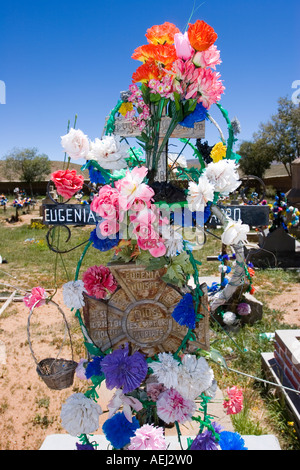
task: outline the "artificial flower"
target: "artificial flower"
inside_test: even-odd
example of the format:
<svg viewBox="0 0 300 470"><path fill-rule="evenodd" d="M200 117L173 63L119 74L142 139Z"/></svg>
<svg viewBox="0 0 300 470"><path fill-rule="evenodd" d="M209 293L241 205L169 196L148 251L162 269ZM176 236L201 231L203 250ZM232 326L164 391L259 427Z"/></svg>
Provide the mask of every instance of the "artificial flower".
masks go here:
<svg viewBox="0 0 300 470"><path fill-rule="evenodd" d="M134 436L135 432L140 426L140 425L136 417L132 417L132 422L128 421L124 414L120 412L105 421L102 427L103 432L109 442L110 442L114 449L121 449L130 443L130 439Z"/></svg>
<svg viewBox="0 0 300 470"><path fill-rule="evenodd" d="M243 408L243 391L239 389L235 386L234 386L230 388L228 387L226 391L228 396L229 397L224 400L223 405L224 409L226 409L228 415L234 414L238 414Z"/></svg>
<svg viewBox="0 0 300 470"><path fill-rule="evenodd" d="M197 68L197 74L195 78L189 85L186 90L185 99L197 99L197 103L202 103L205 108L208 109L214 104L220 101L221 97L224 92L225 88L222 83L220 79L220 74L211 70L210 68Z"/></svg>
<svg viewBox="0 0 300 470"><path fill-rule="evenodd" d="M106 237L104 237L99 229L95 228L90 234L90 240L92 243L94 248L98 249L100 251L105 252L115 247L119 244L120 238L119 233L114 233L114 236Z"/></svg>
<svg viewBox="0 0 300 470"><path fill-rule="evenodd" d="M63 299L64 303L68 308L77 310L78 309L79 309L85 305L83 294L86 290L84 286L84 284L82 280L75 280L77 281L72 281L68 282L63 285Z"/></svg>
<svg viewBox="0 0 300 470"><path fill-rule="evenodd" d="M86 368L86 366L88 362L88 360L84 358L82 358L78 363L77 368L76 366L75 372L76 376L81 380L87 380L87 378L85 374Z"/></svg>
<svg viewBox="0 0 300 470"><path fill-rule="evenodd" d="M98 299L105 299L108 295L113 293L117 288L117 282L108 267L101 265L99 266L92 266L87 269L83 275L82 280L83 280L86 291L89 295Z"/></svg>
<svg viewBox="0 0 300 470"><path fill-rule="evenodd" d="M183 358L178 370L178 374L176 390L186 399L194 400L205 391L210 388L213 382L214 376L213 370L209 366L205 358L203 357L198 358L194 355L186 354Z"/></svg>
<svg viewBox="0 0 300 470"><path fill-rule="evenodd" d="M118 224L117 220L103 220L103 221L99 223L96 229L98 228L100 232L103 237L110 237L115 235L119 232L120 228L119 223Z"/></svg>
<svg viewBox="0 0 300 470"><path fill-rule="evenodd" d="M125 416L128 421L132 422L132 409L138 412L142 410L143 406L141 402L137 399L133 397L125 395L121 389L117 389L114 395L110 401L107 406L109 411L108 419L110 418L118 411L121 406L123 407L123 412Z"/></svg>
<svg viewBox="0 0 300 470"><path fill-rule="evenodd" d="M143 182L149 170L145 167L136 167L131 170L127 170L125 177L115 182L115 186L119 193L119 200L120 208L125 211L129 210L136 200L142 200L147 203L150 203L154 195L153 189Z"/></svg>
<svg viewBox="0 0 300 470"><path fill-rule="evenodd" d="M227 147L221 142L215 144L210 154L210 156L212 159L214 163L216 163L221 160L225 158L226 156Z"/></svg>
<svg viewBox="0 0 300 470"><path fill-rule="evenodd" d="M129 347L127 343L124 348L120 347L109 354L102 359L101 367L106 379L106 385L109 390L116 388L121 388L124 394L131 392L141 385L147 374L148 370L147 361L141 353L137 351L133 354L129 356Z"/></svg>
<svg viewBox="0 0 300 470"><path fill-rule="evenodd" d="M96 431L99 427L99 417L102 413L101 407L91 399L86 397L83 393L76 393L71 395L62 406L61 413L62 426L70 435L75 436L82 434L90 434Z"/></svg>
<svg viewBox="0 0 300 470"><path fill-rule="evenodd" d="M186 157L182 156L184 155L172 154L168 153L168 166L172 169L176 169L176 167L187 168L187 162Z"/></svg>
<svg viewBox="0 0 300 470"><path fill-rule="evenodd" d="M197 435L196 437L193 441L191 445L190 450L218 450L218 446L215 434L209 428L202 433ZM212 422L211 425L216 433L219 434L223 428L222 427L222 426L215 422Z"/></svg>
<svg viewBox="0 0 300 470"><path fill-rule="evenodd" d="M86 366L86 369L85 374L87 379L89 379L93 377L94 376L99 376L103 375L101 367L101 364L103 357L98 356L94 356L88 363Z"/></svg>
<svg viewBox="0 0 300 470"><path fill-rule="evenodd" d="M229 326L233 325L236 321L236 317L235 313L231 312L232 311L228 311L224 313L222 317L223 319L224 324L228 325Z"/></svg>
<svg viewBox="0 0 300 470"><path fill-rule="evenodd" d="M70 157L75 159L86 158L89 152L90 147L88 138L80 129L76 130L71 128L69 132L65 135L61 137L61 144L64 150Z"/></svg>
<svg viewBox="0 0 300 470"><path fill-rule="evenodd" d="M174 42L174 35L180 32L178 28L173 24L169 22L166 22L160 25L155 25L148 29L147 30L146 37L149 43L154 44L173 44Z"/></svg>
<svg viewBox="0 0 300 470"><path fill-rule="evenodd" d="M128 450L167 450L167 443L164 434L164 429L161 427L156 427L153 425L146 424L136 430L134 436L130 440L130 445L128 446Z"/></svg>
<svg viewBox="0 0 300 470"><path fill-rule="evenodd" d="M203 121L207 118L208 114L207 110L203 105L202 103L197 103L195 110L191 113L186 116L183 121L182 120L179 124L184 127L193 128L195 123Z"/></svg>
<svg viewBox="0 0 300 470"><path fill-rule="evenodd" d="M214 44L218 37L216 33L213 28L203 21L198 20L193 24L189 23L189 27L187 32L190 43L193 48L197 51L204 51Z"/></svg>
<svg viewBox="0 0 300 470"><path fill-rule="evenodd" d="M172 316L177 323L190 329L195 329L196 325L196 316L193 297L190 293L186 293L182 298L176 306L173 311Z"/></svg>
<svg viewBox="0 0 300 470"><path fill-rule="evenodd" d="M172 64L177 58L176 54L175 45L165 44L154 45L152 44L145 44L147 45L140 46L135 50L132 56L133 59L141 61L144 63L149 60L151 61L153 60L165 66Z"/></svg>
<svg viewBox="0 0 300 470"><path fill-rule="evenodd" d="M166 390L166 388L162 383L152 382L151 382L146 384L146 390L148 398L151 401L156 402L160 395L160 394Z"/></svg>
<svg viewBox="0 0 300 470"><path fill-rule="evenodd" d="M114 220L119 219L120 215L119 197L120 197L119 191L109 185L105 185L100 188L99 192L93 199L90 206L92 211L93 211L101 217L105 219Z"/></svg>
<svg viewBox="0 0 300 470"><path fill-rule="evenodd" d="M201 68L209 67L215 69L217 65L221 64L220 56L220 52L217 48L216 45L213 45L206 50L202 52L197 52L194 56L192 60L194 64L198 67L203 67Z"/></svg>
<svg viewBox="0 0 300 470"><path fill-rule="evenodd" d="M192 56L194 52L194 50L191 45L188 36L187 31L183 34L179 32L174 35L174 40L177 57L182 59L185 60L189 60Z"/></svg>
<svg viewBox="0 0 300 470"><path fill-rule="evenodd" d="M240 220L236 222L232 220L230 220L227 224L224 231L223 232L221 237L222 243L229 246L230 245L236 245L241 242L246 244L247 240L247 234L249 233L250 229L250 228L247 224L243 224L241 220Z"/></svg>
<svg viewBox="0 0 300 470"><path fill-rule="evenodd" d="M119 112L122 116L126 116L127 113L133 110L133 104L130 102L124 102L124 100L119 109Z"/></svg>
<svg viewBox="0 0 300 470"><path fill-rule="evenodd" d="M135 83L148 83L151 79L160 80L161 80L164 75L164 73L158 66L154 60L148 60L147 62L139 66L132 76L132 82Z"/></svg>
<svg viewBox="0 0 300 470"><path fill-rule="evenodd" d="M68 169L64 170L58 170L51 175L51 179L54 183L58 194L67 199L73 197L78 191L82 189L84 182L84 177L81 175L77 175L76 170L71 170Z"/></svg>
<svg viewBox="0 0 300 470"><path fill-rule="evenodd" d="M44 288L43 288L39 286L37 287L32 288L31 292L27 294L23 297L23 301L27 307L31 309L34 307L36 308L42 306L46 303L47 294Z"/></svg>
<svg viewBox="0 0 300 470"><path fill-rule="evenodd" d="M97 161L102 168L110 170L115 170L125 168L127 164L125 159L129 156L127 155L128 146L122 143L119 136L111 135L105 135L102 139L96 138L95 141L90 143L90 151L88 155L87 159Z"/></svg>
<svg viewBox="0 0 300 470"><path fill-rule="evenodd" d="M94 446L91 444L84 444L76 443L76 448L78 451L87 450L95 450Z"/></svg>
<svg viewBox="0 0 300 470"><path fill-rule="evenodd" d="M170 257L174 257L182 252L183 252L184 248L183 243L183 238L181 234L173 230L169 230L169 227L163 227L162 231L162 235L164 240L164 245L166 249L166 256Z"/></svg>
<svg viewBox="0 0 300 470"><path fill-rule="evenodd" d="M196 406L193 400L185 399L177 390L173 389L168 389L160 395L157 401L157 416L167 424L173 423L176 421L181 424L191 420L192 417L196 410Z"/></svg>
<svg viewBox="0 0 300 470"><path fill-rule="evenodd" d="M162 352L158 354L158 361L153 362L149 365L152 370L154 375L158 382L163 384L167 388L176 388L178 384L178 374L179 362L175 359L171 353Z"/></svg>
<svg viewBox="0 0 300 470"><path fill-rule="evenodd" d="M211 386L204 391L204 394L209 397L213 399L214 399L217 391L218 385L216 380L214 378L211 385Z"/></svg>
<svg viewBox="0 0 300 470"><path fill-rule="evenodd" d="M245 442L241 435L237 433L233 432L226 431L222 431L220 434L219 447L220 445L221 450L239 450L237 451L245 450L249 450L247 449L249 448L245 447Z"/></svg>
<svg viewBox="0 0 300 470"><path fill-rule="evenodd" d="M188 208L189 208L191 212L197 211L199 212L203 212L207 203L214 201L214 187L212 183L208 179L205 174L200 176L197 184L194 182L189 182L187 200L188 204Z"/></svg>
<svg viewBox="0 0 300 470"><path fill-rule="evenodd" d="M241 182L239 179L238 168L234 160L223 159L216 163L212 162L208 164L205 170L205 174L209 181L214 187L215 192L217 192L224 196L225 196L234 191L240 186Z"/></svg>
<svg viewBox="0 0 300 470"><path fill-rule="evenodd" d="M241 302L243 303L238 304L237 309L237 314L241 316L245 316L250 314L251 312L251 306L247 303L245 303Z"/></svg>

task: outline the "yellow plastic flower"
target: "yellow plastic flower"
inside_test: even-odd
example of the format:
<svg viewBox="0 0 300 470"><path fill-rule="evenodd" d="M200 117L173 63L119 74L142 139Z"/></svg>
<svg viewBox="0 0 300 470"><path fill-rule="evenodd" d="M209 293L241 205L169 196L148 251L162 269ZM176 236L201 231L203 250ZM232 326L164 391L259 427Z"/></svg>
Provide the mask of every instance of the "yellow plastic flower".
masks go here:
<svg viewBox="0 0 300 470"><path fill-rule="evenodd" d="M130 102L123 102L119 109L119 113L123 116L126 116L127 112L129 112L133 110L133 104Z"/></svg>
<svg viewBox="0 0 300 470"><path fill-rule="evenodd" d="M225 145L221 142L218 142L213 148L210 155L213 160L214 163L216 163L226 157L226 151L227 149Z"/></svg>

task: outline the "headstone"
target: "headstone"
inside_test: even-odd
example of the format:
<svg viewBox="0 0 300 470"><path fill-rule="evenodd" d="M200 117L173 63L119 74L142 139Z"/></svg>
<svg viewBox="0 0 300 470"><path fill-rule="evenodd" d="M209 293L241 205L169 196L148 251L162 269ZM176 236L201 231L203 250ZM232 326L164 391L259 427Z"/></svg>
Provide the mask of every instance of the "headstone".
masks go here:
<svg viewBox="0 0 300 470"><path fill-rule="evenodd" d="M181 345L188 331L187 327L179 325L172 317L173 310L184 295L179 289L165 283L160 277L166 272L163 270L147 271L143 266L132 264L112 264L108 266L120 286L108 301L99 300L85 295L85 305L83 309L84 321L90 337L96 345L104 351L110 348L118 348L121 344L129 343L133 351L138 350L150 358L161 352L168 352L175 353ZM195 331L196 340L189 344L189 352L199 348L209 350L209 320L207 287L204 283L201 287L204 293L199 308L199 313L204 317L197 323Z"/></svg>
<svg viewBox="0 0 300 470"><path fill-rule="evenodd" d="M298 159L294 160L291 166L292 180L292 187L290 191L286 194L286 196L290 204L298 208L299 210L300 206L300 158L296 158Z"/></svg>

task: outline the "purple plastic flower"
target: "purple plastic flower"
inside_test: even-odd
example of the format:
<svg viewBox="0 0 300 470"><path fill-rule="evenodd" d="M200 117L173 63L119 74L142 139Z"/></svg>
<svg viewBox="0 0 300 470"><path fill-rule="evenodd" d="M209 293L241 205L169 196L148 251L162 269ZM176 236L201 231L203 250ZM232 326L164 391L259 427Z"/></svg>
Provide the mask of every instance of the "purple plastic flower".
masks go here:
<svg viewBox="0 0 300 470"><path fill-rule="evenodd" d="M249 304L245 303L239 303L237 307L237 314L241 316L245 316L250 314L251 312L251 306Z"/></svg>
<svg viewBox="0 0 300 470"><path fill-rule="evenodd" d="M123 394L129 393L139 387L147 375L148 369L148 365L146 360L142 354L136 351L133 355L129 355L129 348L127 343L124 348L120 348L107 355L101 362L101 369L105 376L107 389L111 390L114 388L123 388Z"/></svg>
<svg viewBox="0 0 300 470"><path fill-rule="evenodd" d="M202 433L197 435L192 444L190 448L190 450L218 450L218 447L216 439L212 431L208 430L207 430ZM212 425L216 433L220 433L223 429L220 425L213 421Z"/></svg>
<svg viewBox="0 0 300 470"><path fill-rule="evenodd" d="M77 450L95 450L92 444L84 444L76 443L76 446Z"/></svg>

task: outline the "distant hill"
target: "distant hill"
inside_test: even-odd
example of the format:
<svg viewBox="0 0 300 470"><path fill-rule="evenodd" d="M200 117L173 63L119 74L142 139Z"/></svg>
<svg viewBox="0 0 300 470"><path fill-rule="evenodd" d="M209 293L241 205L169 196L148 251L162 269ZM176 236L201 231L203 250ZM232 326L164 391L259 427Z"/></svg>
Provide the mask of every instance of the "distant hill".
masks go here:
<svg viewBox="0 0 300 470"><path fill-rule="evenodd" d="M45 181L48 181L50 178L52 173L60 169L63 169L64 162L62 161L51 161L51 172L45 177ZM74 169L78 172L76 173L83 175L85 179L89 179L89 173L86 169L83 173L81 170L81 164L71 163L69 165L70 170ZM0 182L3 181L1 182L9 181L5 174L4 167L5 164L3 160L1 161L0 159ZM18 180L18 178L16 178L16 183Z"/></svg>
<svg viewBox="0 0 300 470"><path fill-rule="evenodd" d="M274 163L269 170L267 170L265 174L265 178L280 176L287 176L287 173L285 169L283 164ZM49 180L53 172L63 168L63 161L51 161L51 172L45 177L45 181ZM83 173L81 170L81 164L71 163L70 162L69 169L76 169L77 173L83 175L85 179L89 179L89 173L86 169ZM10 181L6 177L4 169L4 161L0 161L0 182ZM196 167L200 166L198 160L194 159L194 160L187 160L188 167L194 166ZM15 180L17 183L18 179Z"/></svg>

